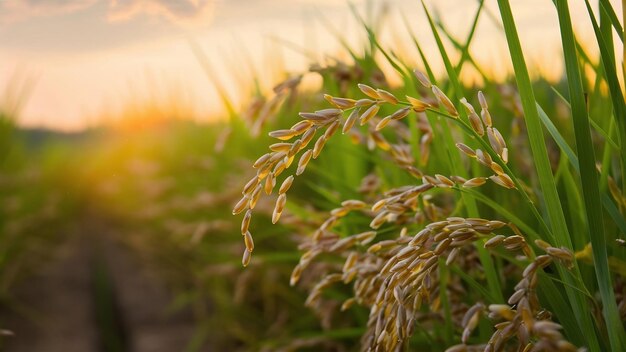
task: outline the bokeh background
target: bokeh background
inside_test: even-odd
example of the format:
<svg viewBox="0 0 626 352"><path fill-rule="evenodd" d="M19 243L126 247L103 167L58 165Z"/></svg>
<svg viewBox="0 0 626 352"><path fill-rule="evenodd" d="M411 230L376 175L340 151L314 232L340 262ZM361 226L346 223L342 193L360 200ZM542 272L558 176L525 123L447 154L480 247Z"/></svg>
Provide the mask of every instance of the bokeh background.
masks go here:
<svg viewBox="0 0 626 352"><path fill-rule="evenodd" d="M295 202L277 226L270 223L273 201L260 201L254 223L257 248L251 266L241 267L240 219L230 214L243 186L256 172L249 166L271 142L266 132L292 125L299 111L324 106L322 93L355 93L357 83L377 84L392 91L404 82L379 52L372 56L368 36L355 12L374 28L380 43L409 67L424 67L412 37L417 38L437 77L445 71L420 2L411 0L367 1L315 0L0 0L0 330L0 349L8 351L180 351L317 350L340 351L356 350L368 313L361 306L339 315L336 300L312 310L304 306L307 291L314 283L313 275L303 278L302 287L289 287L289 275L300 257L298 246L338 201L354 195L363 178L376 168L371 160L355 161L361 155L349 141L330 143L330 156L319 157L293 188ZM511 1L523 46L541 101L552 101L550 116L561 116L566 109L549 87L563 85L564 71L556 11L550 0ZM487 0L469 52L481 71L468 64L459 74L468 89L486 85L513 107L512 68L495 1ZM464 41L475 18L478 0L424 1L449 37ZM590 58L598 57L593 34L583 1L570 3L577 36ZM440 350L443 345L418 336L415 350ZM450 39L444 42L454 62L461 56ZM348 288L334 291L335 298L348 298ZM617 13L622 14L621 1L611 1ZM324 170L335 170L340 179L326 176ZM623 52L621 41L615 40L615 52ZM322 262L313 272L327 271ZM571 140L571 128L564 133Z"/></svg>

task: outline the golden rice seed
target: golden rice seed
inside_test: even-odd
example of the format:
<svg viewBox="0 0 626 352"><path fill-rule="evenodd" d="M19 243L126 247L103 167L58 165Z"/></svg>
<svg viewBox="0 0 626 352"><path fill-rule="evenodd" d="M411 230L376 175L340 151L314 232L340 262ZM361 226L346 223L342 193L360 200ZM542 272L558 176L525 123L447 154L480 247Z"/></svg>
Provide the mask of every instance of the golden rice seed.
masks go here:
<svg viewBox="0 0 626 352"><path fill-rule="evenodd" d="M436 174L435 176L440 183L444 185L449 187L453 187L455 185L453 181L448 178L447 177L440 174Z"/></svg>
<svg viewBox="0 0 626 352"><path fill-rule="evenodd" d="M326 220L320 227L320 230L325 231L330 229L335 225L338 220L338 217L334 216L332 216Z"/></svg>
<svg viewBox="0 0 626 352"><path fill-rule="evenodd" d="M512 310L510 306L503 304L491 304L488 308L490 311L503 318L507 320L512 320L515 316L515 311Z"/></svg>
<svg viewBox="0 0 626 352"><path fill-rule="evenodd" d="M523 237L517 235L513 235L513 236L506 237L503 241L504 245L509 246L513 246L524 243L525 241Z"/></svg>
<svg viewBox="0 0 626 352"><path fill-rule="evenodd" d="M271 194L274 187L276 183L276 180L273 173L270 172L267 177L265 181L265 185L264 189L266 194L269 195Z"/></svg>
<svg viewBox="0 0 626 352"><path fill-rule="evenodd" d="M481 117L485 125L489 127L492 127L492 119L490 114L488 110L482 109L481 112Z"/></svg>
<svg viewBox="0 0 626 352"><path fill-rule="evenodd" d="M456 143L456 147L461 151L470 157L474 158L476 155L475 151L466 145L462 143Z"/></svg>
<svg viewBox="0 0 626 352"><path fill-rule="evenodd" d="M278 130L269 132L269 136L273 138L276 138L282 140L288 140L292 138L297 135L297 132L290 129L285 129L281 130Z"/></svg>
<svg viewBox="0 0 626 352"><path fill-rule="evenodd" d="M429 79L422 71L416 69L412 71L416 77L421 84L425 87L427 88L431 88L432 85L430 80Z"/></svg>
<svg viewBox="0 0 626 352"><path fill-rule="evenodd" d="M501 235L497 235L488 240L484 243L484 248L490 249L495 247L499 245L504 241L505 237L506 236Z"/></svg>
<svg viewBox="0 0 626 352"><path fill-rule="evenodd" d="M323 116L329 119L331 118L335 118L341 115L344 112L340 109L330 108L328 109L324 109L315 111L316 114Z"/></svg>
<svg viewBox="0 0 626 352"><path fill-rule="evenodd" d="M377 92L380 98L381 99L388 103L395 105L398 103L398 99L391 93L385 90L381 89L377 89Z"/></svg>
<svg viewBox="0 0 626 352"><path fill-rule="evenodd" d="M342 269L343 272L346 272L353 268L358 258L358 256L357 252L351 252L347 258Z"/></svg>
<svg viewBox="0 0 626 352"><path fill-rule="evenodd" d="M346 299L341 306L340 311L344 312L345 311L349 309L356 303L356 299L353 297Z"/></svg>
<svg viewBox="0 0 626 352"><path fill-rule="evenodd" d="M269 146L269 149L275 152L286 152L290 150L292 146L292 144L291 143L281 142L279 143L275 143Z"/></svg>
<svg viewBox="0 0 626 352"><path fill-rule="evenodd" d="M508 224L498 220L491 220L487 222L487 225L492 229L499 229L507 225ZM520 235L521 237L521 234Z"/></svg>
<svg viewBox="0 0 626 352"><path fill-rule="evenodd" d="M433 93L437 99L440 104L443 105L446 110L451 115L455 117L459 116L458 115L458 112L456 108L452 103L448 97L442 92L440 88L434 85L431 87Z"/></svg>
<svg viewBox="0 0 626 352"><path fill-rule="evenodd" d="M547 242L543 240L539 239L538 239L534 241L536 245L545 251L548 248L552 246Z"/></svg>
<svg viewBox="0 0 626 352"><path fill-rule="evenodd" d="M538 264L534 261L527 265L522 274L522 277L529 277L530 275L534 275L539 266L538 265ZM511 304L513 303L508 303Z"/></svg>
<svg viewBox="0 0 626 352"><path fill-rule="evenodd" d="M512 295L510 297L507 302L510 305L514 305L518 303L521 298L525 295L526 291L524 290L518 290Z"/></svg>
<svg viewBox="0 0 626 352"><path fill-rule="evenodd" d="M427 259L422 268L422 271L426 272L426 271L430 269L438 263L439 256L433 255L433 256ZM426 287L430 287L430 275L426 275L425 280Z"/></svg>
<svg viewBox="0 0 626 352"><path fill-rule="evenodd" d="M271 164L276 162L279 160L283 159L287 154L287 152L276 152L272 153L270 158L267 162Z"/></svg>
<svg viewBox="0 0 626 352"><path fill-rule="evenodd" d="M385 339L387 339L387 335L388 335L387 331L383 330L378 336L376 340L376 345L380 346L384 345ZM377 349L379 349L378 347Z"/></svg>
<svg viewBox="0 0 626 352"><path fill-rule="evenodd" d="M299 160L298 165L296 172L297 176L302 174L306 168L312 156L313 151L312 149L308 149L305 153L303 153Z"/></svg>
<svg viewBox="0 0 626 352"><path fill-rule="evenodd" d="M469 327L473 330L476 326L472 320L476 319L474 318L479 318L481 313L485 308L484 304L480 302L478 302L468 309L464 315L461 322L461 326L465 327Z"/></svg>
<svg viewBox="0 0 626 352"><path fill-rule="evenodd" d="M419 179L420 178L424 175L423 174L420 170L415 167L411 165L407 166L404 168L414 177Z"/></svg>
<svg viewBox="0 0 626 352"><path fill-rule="evenodd" d="M245 235L246 232L248 232L251 220L252 215L252 211L250 210L251 209L247 210L242 220L241 227L241 231L242 235Z"/></svg>
<svg viewBox="0 0 626 352"><path fill-rule="evenodd" d="M314 137L317 131L317 128L311 128L302 135L301 140L301 149L307 146Z"/></svg>
<svg viewBox="0 0 626 352"><path fill-rule="evenodd" d="M344 134L352 129L356 121L359 117L360 109L354 109L346 120L343 126L342 130L342 134Z"/></svg>
<svg viewBox="0 0 626 352"><path fill-rule="evenodd" d="M342 277L342 281L346 284L347 284L353 281L358 273L358 271L354 269L348 272L343 274Z"/></svg>
<svg viewBox="0 0 626 352"><path fill-rule="evenodd" d="M252 252L247 249L245 249L242 258L242 263L243 267L247 267L250 261Z"/></svg>
<svg viewBox="0 0 626 352"><path fill-rule="evenodd" d="M502 153L503 146L499 143L495 135L492 127L487 127L487 135L491 146L495 152L499 155Z"/></svg>
<svg viewBox="0 0 626 352"><path fill-rule="evenodd" d="M491 164L493 160L491 158L489 154L484 152L480 149L476 149L476 152L475 150L477 160L482 164L488 167L490 167Z"/></svg>
<svg viewBox="0 0 626 352"><path fill-rule="evenodd" d="M291 127L291 129L299 134L301 134L305 132L313 126L313 122L307 120L303 120L298 122Z"/></svg>
<svg viewBox="0 0 626 352"><path fill-rule="evenodd" d="M356 239L353 237L346 237L334 243L328 250L330 252L341 252L347 249L352 246L356 243Z"/></svg>
<svg viewBox="0 0 626 352"><path fill-rule="evenodd" d="M491 165L490 166L491 170L495 172L498 175L503 175L505 174L504 171L500 165L495 162L492 161Z"/></svg>
<svg viewBox="0 0 626 352"><path fill-rule="evenodd" d="M468 188L478 187L484 185L487 181L488 180L484 177L475 177L468 180L463 185L463 187Z"/></svg>
<svg viewBox="0 0 626 352"><path fill-rule="evenodd" d="M548 255L541 255L536 257L534 262L537 263L538 266L542 268L544 268L549 265L552 261L552 258Z"/></svg>
<svg viewBox="0 0 626 352"><path fill-rule="evenodd" d="M450 245L452 241L452 239L448 238L438 244L434 251L434 253L438 256L442 254L445 250L447 250Z"/></svg>
<svg viewBox="0 0 626 352"><path fill-rule="evenodd" d="M386 218L389 212L383 211L377 215L371 222L369 225L372 229L377 229L381 226L386 222Z"/></svg>
<svg viewBox="0 0 626 352"><path fill-rule="evenodd" d="M263 155L256 160L253 165L253 168L259 168L263 166L268 162L272 155L273 154L267 153Z"/></svg>
<svg viewBox="0 0 626 352"><path fill-rule="evenodd" d="M327 140L324 136L325 135L323 135L319 137L314 146L312 154L313 159L315 159L318 157L322 150Z"/></svg>
<svg viewBox="0 0 626 352"><path fill-rule="evenodd" d="M468 181L466 178L457 175L453 175L449 177L451 180L458 184L463 184Z"/></svg>
<svg viewBox="0 0 626 352"><path fill-rule="evenodd" d="M259 178L255 175L254 177L249 180L246 184L243 189L242 194L245 195L249 194L260 182Z"/></svg>
<svg viewBox="0 0 626 352"><path fill-rule="evenodd" d="M346 208L353 209L362 209L366 207L368 205L364 202L359 200L346 200L341 203L342 206Z"/></svg>
<svg viewBox="0 0 626 352"><path fill-rule="evenodd" d="M355 235L356 240L362 245L366 245L370 243L376 236L377 235L376 231L367 231L362 233Z"/></svg>
<svg viewBox="0 0 626 352"><path fill-rule="evenodd" d="M570 261L574 260L574 256L571 251L568 250L562 247L563 248L548 247L546 250L548 254L556 258L565 260Z"/></svg>
<svg viewBox="0 0 626 352"><path fill-rule="evenodd" d="M465 97L464 97L460 99L461 104L464 106L468 114L474 114L476 113L474 107L469 103Z"/></svg>
<svg viewBox="0 0 626 352"><path fill-rule="evenodd" d="M284 193L283 193L278 196L275 206L275 210L276 208L277 212L282 212L284 209L285 203L286 205L287 195Z"/></svg>
<svg viewBox="0 0 626 352"><path fill-rule="evenodd" d="M481 108L486 110L488 109L488 105L485 97L481 90L478 93L478 97L479 103L481 107Z"/></svg>
<svg viewBox="0 0 626 352"><path fill-rule="evenodd" d="M502 183L507 188L511 189L515 189L516 187L514 183L510 177L506 174L500 174L496 176Z"/></svg>
<svg viewBox="0 0 626 352"><path fill-rule="evenodd" d="M282 160L276 164L273 170L274 177L278 177L286 168L287 166L285 162L285 160Z"/></svg>
<svg viewBox="0 0 626 352"><path fill-rule="evenodd" d="M249 231L245 231L247 232L244 235L244 242L247 250L251 252L254 250L254 242L251 234Z"/></svg>
<svg viewBox="0 0 626 352"><path fill-rule="evenodd" d="M424 175L422 178L422 182L425 184L430 184L436 186L440 185L439 184L439 181L435 178L429 175Z"/></svg>
<svg viewBox="0 0 626 352"><path fill-rule="evenodd" d="M391 116L388 116L379 121L375 128L376 131L380 131L381 130L385 127L392 121Z"/></svg>
<svg viewBox="0 0 626 352"><path fill-rule="evenodd" d="M340 109L348 109L354 107L356 103L356 100L347 98L333 97L327 94L324 94L324 97L327 101L335 106Z"/></svg>
<svg viewBox="0 0 626 352"><path fill-rule="evenodd" d="M446 265L449 266L452 264L460 252L460 248L456 247L458 248L453 248L448 255L446 261Z"/></svg>
<svg viewBox="0 0 626 352"><path fill-rule="evenodd" d="M391 149L391 145L389 143L383 136L380 132L376 131L370 131L370 136L373 140L374 141L376 146L385 151L389 151Z"/></svg>
<svg viewBox="0 0 626 352"><path fill-rule="evenodd" d="M329 118L320 114L309 112L300 112L299 115L302 118L307 121L309 121L314 124L320 124L326 122Z"/></svg>
<svg viewBox="0 0 626 352"><path fill-rule="evenodd" d="M289 168L290 167L292 163L295 158L295 155L290 155L292 156L287 155L283 160L283 161L285 164L285 169Z"/></svg>
<svg viewBox="0 0 626 352"><path fill-rule="evenodd" d="M249 207L250 209L254 209L262 193L262 186L260 183L254 190L251 195L251 197L249 201Z"/></svg>
<svg viewBox="0 0 626 352"><path fill-rule="evenodd" d="M324 134L324 138L326 139L330 139L332 136L337 130L339 126L340 122L339 120L336 120L327 128Z"/></svg>
<svg viewBox="0 0 626 352"><path fill-rule="evenodd" d="M356 107L360 107L369 106L375 103L376 103L376 101L371 99L363 98L365 99L360 99L356 101L355 105Z"/></svg>
<svg viewBox="0 0 626 352"><path fill-rule="evenodd" d="M380 105L373 105L364 112L360 117L360 124L361 126L365 125L368 121L376 115L380 109Z"/></svg>
<svg viewBox="0 0 626 352"><path fill-rule="evenodd" d="M405 96L411 105L411 108L416 112L423 112L427 110L427 109L431 107L431 105L418 99L409 96Z"/></svg>
<svg viewBox="0 0 626 352"><path fill-rule="evenodd" d="M500 155L504 163L507 164L508 162L509 157L508 152L508 148L503 148L501 155Z"/></svg>
<svg viewBox="0 0 626 352"><path fill-rule="evenodd" d="M375 212L377 212L383 208L387 203L387 198L377 201L372 207L371 210Z"/></svg>
<svg viewBox="0 0 626 352"><path fill-rule="evenodd" d="M403 108L396 111L392 114L390 116L391 119L395 120L399 120L404 118L410 113L411 109L412 108L405 107L407 108Z"/></svg>
<svg viewBox="0 0 626 352"><path fill-rule="evenodd" d="M482 123L480 119L476 113L470 113L468 117L469 120L472 128L479 136L483 136L485 131Z"/></svg>
<svg viewBox="0 0 626 352"><path fill-rule="evenodd" d="M285 179L281 185L279 189L279 194L282 194L287 192L293 183L294 177L295 176L291 175Z"/></svg>
<svg viewBox="0 0 626 352"><path fill-rule="evenodd" d="M503 137L497 128L493 127L493 132L496 139L500 145L504 148L506 147L506 143Z"/></svg>
<svg viewBox="0 0 626 352"><path fill-rule="evenodd" d="M369 254L375 253L379 251L383 248L381 244L380 243L376 243L368 248L367 253L371 253Z"/></svg>
<svg viewBox="0 0 626 352"><path fill-rule="evenodd" d="M303 269L303 267L299 264L297 264L294 268L291 275L290 280L290 286L295 286L299 280L301 276Z"/></svg>
<svg viewBox="0 0 626 352"><path fill-rule="evenodd" d="M247 196L244 196L237 202L233 209L232 214L235 215L239 214L245 210L248 207L249 199Z"/></svg>
<svg viewBox="0 0 626 352"><path fill-rule="evenodd" d="M291 147L287 152L287 157L290 158L294 157L302 148L302 141L300 138L293 143Z"/></svg>
<svg viewBox="0 0 626 352"><path fill-rule="evenodd" d="M379 99L380 97L377 91L373 88L365 84L361 84L361 83L357 85L360 90L366 95L373 99Z"/></svg>
<svg viewBox="0 0 626 352"><path fill-rule="evenodd" d="M278 211L278 208L274 208L272 215L272 224L276 224L279 220L282 214L282 211Z"/></svg>

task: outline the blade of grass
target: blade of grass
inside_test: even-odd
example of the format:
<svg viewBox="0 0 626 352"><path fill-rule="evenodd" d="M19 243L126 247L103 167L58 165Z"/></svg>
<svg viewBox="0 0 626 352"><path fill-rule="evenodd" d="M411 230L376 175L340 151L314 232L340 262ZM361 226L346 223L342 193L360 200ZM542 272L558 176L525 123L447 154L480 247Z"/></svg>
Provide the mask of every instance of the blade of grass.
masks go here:
<svg viewBox="0 0 626 352"><path fill-rule="evenodd" d="M547 149L539 116L535 103L536 100L523 54L516 27L508 0L497 0L502 20L522 104L525 115L525 119L531 150L547 210L549 221L552 231L551 236L558 246L572 247L571 241L548 157ZM573 311L581 331L589 345L590 350L595 351L601 350L591 317L591 313L584 297L569 288L565 287ZM560 276L570 283L571 277L559 267ZM575 275L580 276L575 267Z"/></svg>
<svg viewBox="0 0 626 352"><path fill-rule="evenodd" d="M603 313L607 328L610 344L613 350L618 350L626 345L626 334L619 315L615 298L609 267L602 210L598 185L598 177L595 165L595 157L590 128L580 74L568 4L566 0L556 0L562 42L564 53L568 83L579 162L585 212L588 223L588 235L592 244L594 267L603 305Z"/></svg>
<svg viewBox="0 0 626 352"><path fill-rule="evenodd" d="M619 132L620 140L622 147L626 141L626 105L620 84L617 75L615 67L615 63L611 55L611 51L608 47L604 39L588 0L585 0L588 12L600 50L600 57L609 88L612 103L614 111L613 113L617 123ZM622 175L626 174L626 153L621 153L621 167ZM626 193L626 177L622 177L622 191Z"/></svg>
<svg viewBox="0 0 626 352"><path fill-rule="evenodd" d="M546 129L548 131L559 147L567 157L571 164L578 173L580 173L580 168L578 158L570 147L542 108L537 103L537 108L542 122ZM602 204L616 224L622 233L626 234L626 221L619 211L614 203L606 193L602 193Z"/></svg>
<svg viewBox="0 0 626 352"><path fill-rule="evenodd" d="M620 23L618 18L614 10L614 9L610 3L609 0L600 0L599 3L601 7L602 8L600 9L605 11L613 26L618 34L618 38L623 42L623 36L624 30Z"/></svg>

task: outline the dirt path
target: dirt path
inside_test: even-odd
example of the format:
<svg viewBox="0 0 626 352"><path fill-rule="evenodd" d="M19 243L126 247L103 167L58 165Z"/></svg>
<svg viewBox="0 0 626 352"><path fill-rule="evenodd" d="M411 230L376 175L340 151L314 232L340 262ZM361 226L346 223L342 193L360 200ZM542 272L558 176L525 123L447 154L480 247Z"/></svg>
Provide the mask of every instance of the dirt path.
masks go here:
<svg viewBox="0 0 626 352"><path fill-rule="evenodd" d="M12 310L2 319L3 327L13 331L16 335L8 339L2 351L15 352L100 352L104 351L119 352L159 352L184 351L192 337L194 325L189 311L171 315L166 312L173 298L164 283L145 266L133 252L115 240L118 235L110 225L100 220L93 218L78 225L76 232L71 234L67 242L57 248L54 258L37 274L21 283L16 292L16 298L24 309Z"/></svg>

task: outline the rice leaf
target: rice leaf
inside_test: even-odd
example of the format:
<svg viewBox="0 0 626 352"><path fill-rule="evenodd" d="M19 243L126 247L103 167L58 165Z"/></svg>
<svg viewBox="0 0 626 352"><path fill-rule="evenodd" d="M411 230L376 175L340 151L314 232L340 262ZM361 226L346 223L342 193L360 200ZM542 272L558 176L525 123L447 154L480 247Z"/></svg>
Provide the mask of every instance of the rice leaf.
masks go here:
<svg viewBox="0 0 626 352"><path fill-rule="evenodd" d="M568 83L579 162L585 212L588 224L588 234L592 244L594 267L603 305L603 312L612 349L617 350L626 345L626 334L619 315L615 298L609 266L604 227L597 172L595 166L595 158L586 106L574 40L574 36L569 11L567 0L556 0L562 42L564 53Z"/></svg>

